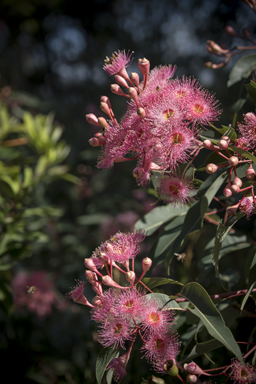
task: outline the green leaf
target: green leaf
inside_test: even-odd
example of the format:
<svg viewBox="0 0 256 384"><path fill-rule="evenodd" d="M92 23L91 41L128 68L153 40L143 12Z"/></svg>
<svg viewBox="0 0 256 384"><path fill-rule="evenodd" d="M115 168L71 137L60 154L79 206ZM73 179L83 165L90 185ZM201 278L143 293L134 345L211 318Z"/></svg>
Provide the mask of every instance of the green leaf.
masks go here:
<svg viewBox="0 0 256 384"><path fill-rule="evenodd" d="M158 238L154 244L150 252L149 256L154 259L154 265L165 259L166 255L168 255L170 251L171 252L173 245L174 242L179 235L181 231L184 220L184 216L178 216L170 223L168 224L160 234Z"/></svg>
<svg viewBox="0 0 256 384"><path fill-rule="evenodd" d="M251 160L255 163L256 163L256 157L254 156L249 152L237 147L233 146L230 148L235 152Z"/></svg>
<svg viewBox="0 0 256 384"><path fill-rule="evenodd" d="M164 278L158 277L151 277L147 278L143 278L143 280L142 280L145 285L152 290L152 289L161 285L172 284L176 284L180 285L184 286L183 285L181 282L173 280L173 279Z"/></svg>
<svg viewBox="0 0 256 384"><path fill-rule="evenodd" d="M103 348L98 356L96 363L96 376L97 384L101 384L101 379L102 381L103 376L108 365L113 358L117 358L119 355L119 350L110 347L108 348Z"/></svg>
<svg viewBox="0 0 256 384"><path fill-rule="evenodd" d="M169 296L165 294L159 293L151 293L153 294L148 294L145 296L145 300L150 306L150 302L153 301L157 302L159 308L162 309L166 310L171 309L179 310L183 310L183 308L181 308L175 300L171 300Z"/></svg>
<svg viewBox="0 0 256 384"><path fill-rule="evenodd" d="M241 98L239 99L232 105L231 110L234 113L238 113L244 105L246 101L246 99L245 98Z"/></svg>
<svg viewBox="0 0 256 384"><path fill-rule="evenodd" d="M188 207L176 208L172 205L174 204L170 204L166 206L157 207L152 210L143 217L143 218L136 222L135 226L135 230L137 230L141 229L145 231L147 235L148 236L152 235L161 225L172 219L173 219L178 216L185 215L188 209Z"/></svg>
<svg viewBox="0 0 256 384"><path fill-rule="evenodd" d="M227 85L229 87L242 80L248 78L253 71L256 67L256 54L250 54L244 56L240 59L237 62L232 69L229 75L229 79Z"/></svg>
<svg viewBox="0 0 256 384"><path fill-rule="evenodd" d="M184 355L182 359L179 363L182 365L187 362L193 361L196 357L201 356L215 349L222 347L222 343L215 339L212 339L205 342L196 344L193 348L190 353L185 356Z"/></svg>
<svg viewBox="0 0 256 384"><path fill-rule="evenodd" d="M242 302L241 306L240 310L241 309L242 312L243 310L243 309L253 289L256 285L256 280L250 287L247 292Z"/></svg>
<svg viewBox="0 0 256 384"><path fill-rule="evenodd" d="M220 169L217 172L209 176L204 183L200 186L198 196L199 194L199 200L194 203L190 208L185 218L184 223L182 229L180 233L176 239L173 245L173 252L179 252L180 246L185 237L189 234L197 231L201 229L204 215L212 199L220 187L227 176L227 172Z"/></svg>
<svg viewBox="0 0 256 384"><path fill-rule="evenodd" d="M250 84L246 84L245 86L251 98L252 99L254 104L256 105L256 85L254 81L250 80Z"/></svg>
<svg viewBox="0 0 256 384"><path fill-rule="evenodd" d="M221 223L218 225L215 237L215 241L214 246L212 252L212 261L215 268L216 275L219 279L219 268L218 264L220 252L222 245L222 243L225 238L232 227L240 218L244 216L244 215L245 214L240 212L235 215L236 216L236 220L232 222L229 226L225 226L225 225Z"/></svg>
<svg viewBox="0 0 256 384"><path fill-rule="evenodd" d="M193 305L192 309L189 305L188 310L190 311L200 318L203 323L211 336L213 337L226 347L229 350L244 364L242 356L240 349L233 336L229 328L225 324L223 319L220 313L212 301L206 290L202 286L195 282L187 284L181 291L178 295L186 298Z"/></svg>

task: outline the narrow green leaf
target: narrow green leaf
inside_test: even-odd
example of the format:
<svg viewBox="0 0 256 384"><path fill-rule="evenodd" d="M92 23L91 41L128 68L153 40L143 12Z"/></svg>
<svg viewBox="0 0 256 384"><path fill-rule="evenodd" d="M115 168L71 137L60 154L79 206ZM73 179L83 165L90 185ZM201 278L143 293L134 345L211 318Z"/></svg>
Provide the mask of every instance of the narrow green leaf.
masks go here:
<svg viewBox="0 0 256 384"><path fill-rule="evenodd" d="M166 255L172 250L173 244L176 239L181 231L184 220L184 216L178 216L168 224L160 234L150 251L149 256L154 259L154 265L159 263L160 262L165 259Z"/></svg>
<svg viewBox="0 0 256 384"><path fill-rule="evenodd" d="M180 246L185 237L189 234L197 231L201 229L204 216L209 205L213 197L220 187L227 176L227 172L220 169L217 172L209 176L204 183L200 186L198 195L199 199L192 205L186 215L182 229L180 233L176 239L173 245L173 253L179 252ZM170 262L171 258L168 261Z"/></svg>
<svg viewBox="0 0 256 384"><path fill-rule="evenodd" d="M108 365L112 359L118 357L119 355L119 350L110 347L108 348L103 348L98 356L96 363L96 376L97 384L101 384L101 381Z"/></svg>
<svg viewBox="0 0 256 384"><path fill-rule="evenodd" d="M246 99L245 98L241 98L239 99L232 105L231 110L234 113L238 113L244 105L246 101Z"/></svg>
<svg viewBox="0 0 256 384"><path fill-rule="evenodd" d="M218 265L220 252L222 245L223 241L229 232L232 227L240 218L244 216L244 215L245 214L240 212L235 215L236 219L229 226L225 226L225 225L221 223L218 225L215 237L215 241L214 246L212 250L212 261L215 268L216 275L219 279L219 267Z"/></svg>
<svg viewBox="0 0 256 384"><path fill-rule="evenodd" d="M182 285L185 285L178 281L176 281L172 279L157 277L150 277L148 278L143 278L143 282L148 288L152 289L159 286L169 284L176 284L184 286Z"/></svg>
<svg viewBox="0 0 256 384"><path fill-rule="evenodd" d="M230 148L235 152L249 159L250 160L252 160L255 164L256 162L256 157L254 156L249 152L237 147L233 146Z"/></svg>
<svg viewBox="0 0 256 384"><path fill-rule="evenodd" d="M229 87L242 80L248 78L253 71L256 67L256 54L250 54L244 56L237 61L237 62L233 67L230 73L229 78L227 85Z"/></svg>
<svg viewBox="0 0 256 384"><path fill-rule="evenodd" d="M181 291L179 295L185 298L190 301L194 308L188 307L188 310L198 316L205 326L211 336L213 337L226 347L229 350L244 364L242 356L240 349L233 336L229 328L225 324L223 319L220 313L212 301L206 290L202 286L195 282L187 284Z"/></svg>
<svg viewBox="0 0 256 384"><path fill-rule="evenodd" d="M212 339L205 342L196 344L193 348L190 353L185 356L184 355L182 359L179 363L182 365L187 362L193 361L196 357L200 356L213 350L219 348L223 346L222 343L215 339Z"/></svg>
<svg viewBox="0 0 256 384"><path fill-rule="evenodd" d="M157 207L152 210L143 217L143 218L136 222L135 227L136 230L142 229L146 232L148 236L152 235L161 225L174 218L181 215L185 215L188 209L188 207L184 207L179 209L174 207L173 204L170 204L166 206Z"/></svg>
<svg viewBox="0 0 256 384"><path fill-rule="evenodd" d="M243 299L240 310L243 311L243 309L253 289L256 285L256 280L250 287L247 292L244 298Z"/></svg>
<svg viewBox="0 0 256 384"><path fill-rule="evenodd" d="M256 85L254 81L250 80L250 84L246 84L245 86L251 98L252 99L254 104L256 105Z"/></svg>

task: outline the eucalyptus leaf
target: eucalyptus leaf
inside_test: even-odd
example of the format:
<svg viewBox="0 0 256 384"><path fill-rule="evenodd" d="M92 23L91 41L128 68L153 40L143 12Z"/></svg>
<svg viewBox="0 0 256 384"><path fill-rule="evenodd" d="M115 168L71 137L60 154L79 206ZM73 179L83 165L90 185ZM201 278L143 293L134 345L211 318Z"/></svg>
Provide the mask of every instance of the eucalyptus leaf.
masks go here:
<svg viewBox="0 0 256 384"><path fill-rule="evenodd" d="M179 295L185 298L193 305L192 309L189 305L188 310L190 311L200 318L203 323L211 336L217 340L233 353L241 362L244 366L243 358L240 349L233 336L229 328L225 324L223 319L220 313L212 301L206 290L199 284L195 282L187 284L181 291Z"/></svg>
<svg viewBox="0 0 256 384"><path fill-rule="evenodd" d="M102 379L108 365L113 358L117 358L119 355L119 351L118 349L114 349L111 347L107 347L109 348L103 348L99 354L96 363L96 376L97 384L101 384Z"/></svg>
<svg viewBox="0 0 256 384"><path fill-rule="evenodd" d="M172 203L168 205L155 208L145 215L143 218L136 222L135 226L135 230L137 230L141 229L145 231L147 235L148 236L152 235L160 226L176 217L181 215L185 215L189 207L175 208Z"/></svg>
<svg viewBox="0 0 256 384"><path fill-rule="evenodd" d="M196 344L193 348L190 353L185 356L184 355L182 359L179 363L182 365L187 362L193 361L196 358L215 349L219 348L223 346L221 342L215 339L212 339L205 342Z"/></svg>
<svg viewBox="0 0 256 384"><path fill-rule="evenodd" d="M181 282L171 279L167 278L155 277L146 277L148 278L143 278L143 282L148 288L152 289L159 286L164 285L172 284L183 285Z"/></svg>
<svg viewBox="0 0 256 384"><path fill-rule="evenodd" d="M240 212L235 215L236 219L236 220L232 222L229 226L225 226L225 225L221 223L218 225L215 237L215 241L214 246L212 252L212 261L215 268L216 276L219 277L219 266L218 264L220 252L222 245L223 241L229 232L232 227L240 218L244 216L244 215L245 214Z"/></svg>
<svg viewBox="0 0 256 384"><path fill-rule="evenodd" d="M229 87L242 80L248 78L253 71L256 67L256 54L248 54L239 59L232 69L229 75L229 79L227 85Z"/></svg>
<svg viewBox="0 0 256 384"><path fill-rule="evenodd" d="M256 280L250 287L247 292L244 298L243 299L240 310L243 311L245 305L253 289L256 285Z"/></svg>
<svg viewBox="0 0 256 384"><path fill-rule="evenodd" d="M251 98L252 99L254 104L256 105L256 85L254 81L250 80L250 84L246 84L245 86Z"/></svg>

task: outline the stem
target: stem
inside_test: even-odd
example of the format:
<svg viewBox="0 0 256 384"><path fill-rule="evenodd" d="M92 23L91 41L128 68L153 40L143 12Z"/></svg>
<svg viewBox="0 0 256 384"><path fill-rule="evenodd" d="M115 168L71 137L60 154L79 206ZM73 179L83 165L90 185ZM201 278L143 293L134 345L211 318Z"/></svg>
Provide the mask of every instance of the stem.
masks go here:
<svg viewBox="0 0 256 384"><path fill-rule="evenodd" d="M213 299L223 298L230 297L245 295L248 291L247 289L243 289L245 290L241 290L230 292L219 294L214 295L210 295L210 298ZM173 299L177 302L183 302L188 301L187 299L183 298L176 298L178 299ZM256 292L256 288L255 288L250 292L252 293Z"/></svg>

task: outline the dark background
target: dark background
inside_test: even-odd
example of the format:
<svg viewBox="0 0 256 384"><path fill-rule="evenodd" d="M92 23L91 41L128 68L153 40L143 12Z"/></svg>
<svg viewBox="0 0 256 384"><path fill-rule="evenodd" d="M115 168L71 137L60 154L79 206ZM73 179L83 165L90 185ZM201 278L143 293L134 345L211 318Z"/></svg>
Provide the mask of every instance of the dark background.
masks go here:
<svg viewBox="0 0 256 384"><path fill-rule="evenodd" d="M226 87L229 72L238 56L224 69L214 71L203 67L206 61L220 62L206 51L206 41L211 40L230 47L236 44L241 44L241 40L230 37L224 31L225 25L232 25L239 34L245 26L255 33L255 15L243 1L182 0L95 0L82 2L73 0L1 0L0 5L0 88L10 87L12 91L9 101L9 108L14 112L17 105L34 112L48 113L53 110L57 119L64 129L63 136L72 149L68 160L70 171L81 178L81 184L79 188L59 182L49 187L45 193L49 201L64 209L65 215L60 223L53 223L55 234L52 238L52 243L35 249L32 256L13 271L14 276L21 268L28 270L44 269L53 277L56 289L63 297L76 278L84 279L83 257L90 257L91 253L109 234L128 227L128 216L120 221L119 213L134 215L130 224L149 210L154 199L138 189L131 175L132 166L118 164L110 171L97 170L95 166L99 150L89 146L88 140L98 130L86 123L85 114L92 112L99 116L103 115L99 108L100 95L109 95L117 118L125 111L125 100L110 93L110 85L112 81L102 69L104 59L118 49L134 51L134 61L128 69L129 73L137 70L137 59L145 57L151 61L151 68L163 64L176 64L178 68L176 74L196 77L207 88L215 93L224 111L219 123L230 124L232 99ZM95 383L94 369L96 358L101 348L94 340L96 326L90 323L87 308L76 309L72 306L65 311L54 310L48 317L40 318L25 310L21 313L14 311L11 319L2 319L1 324L4 328L0 341L1 353L1 367L9 363L11 367L7 372L9 382L30 383ZM133 368L127 382L139 383L142 377L150 373L147 365L140 364L135 352L130 363ZM92 224L87 226L85 216L103 214ZM88 299L93 294L87 291Z"/></svg>

